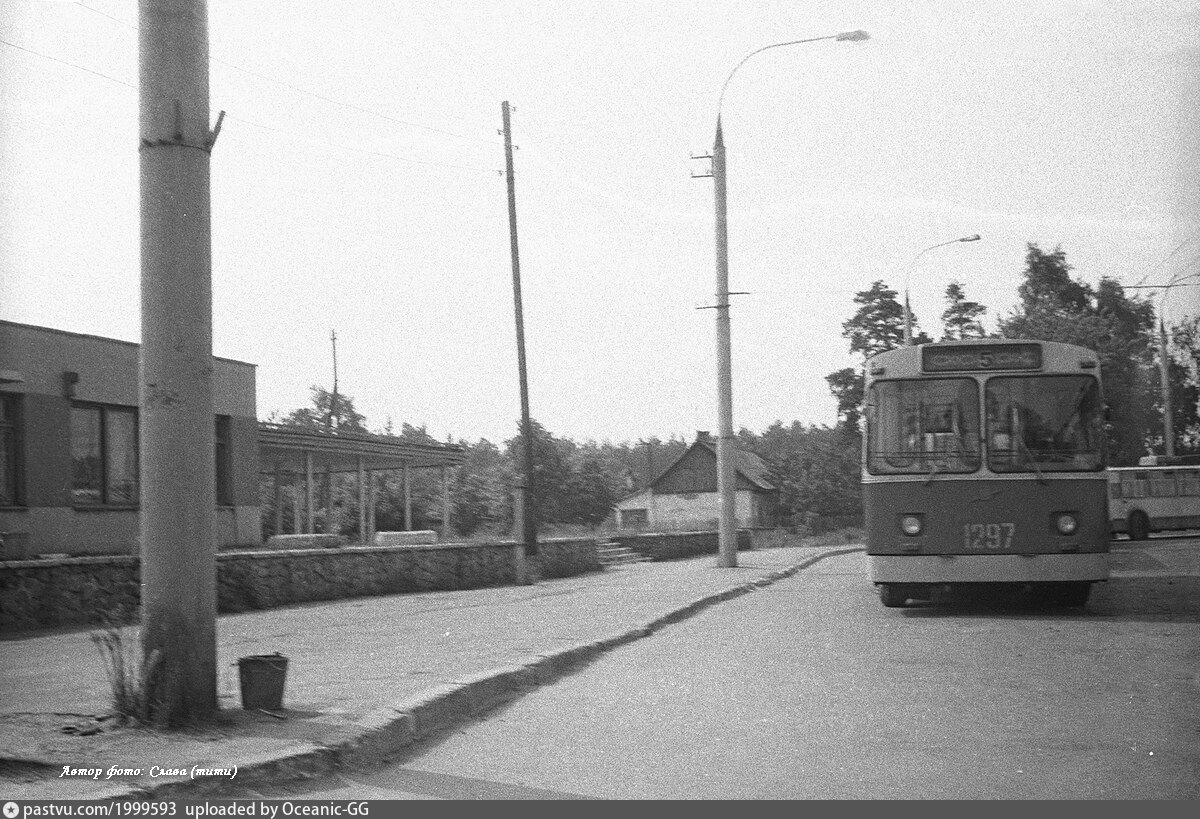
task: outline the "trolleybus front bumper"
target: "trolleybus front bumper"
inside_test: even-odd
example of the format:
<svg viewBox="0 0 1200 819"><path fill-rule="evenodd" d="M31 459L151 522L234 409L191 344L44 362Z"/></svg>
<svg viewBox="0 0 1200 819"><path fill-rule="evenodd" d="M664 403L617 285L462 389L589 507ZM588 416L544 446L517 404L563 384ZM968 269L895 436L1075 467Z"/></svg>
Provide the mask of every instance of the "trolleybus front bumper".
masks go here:
<svg viewBox="0 0 1200 819"><path fill-rule="evenodd" d="M1074 553L1066 554L958 555L870 555L871 580L875 583L918 583L925 584L987 582L1031 583L1036 582L1091 582L1108 580L1109 574L1109 555L1105 553Z"/></svg>

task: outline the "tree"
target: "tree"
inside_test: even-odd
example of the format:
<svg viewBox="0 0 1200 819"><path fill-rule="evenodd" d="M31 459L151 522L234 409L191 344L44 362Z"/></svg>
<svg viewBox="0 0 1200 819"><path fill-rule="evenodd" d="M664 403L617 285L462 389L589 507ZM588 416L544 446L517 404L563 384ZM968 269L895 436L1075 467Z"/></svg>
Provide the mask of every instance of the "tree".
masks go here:
<svg viewBox="0 0 1200 819"><path fill-rule="evenodd" d="M1172 412L1174 440L1176 454L1200 453L1200 317L1193 317L1174 325L1168 333L1168 379ZM1159 387L1156 409L1161 413L1161 368L1157 383ZM1155 351L1156 357L1162 353L1156 347Z"/></svg>
<svg viewBox="0 0 1200 819"><path fill-rule="evenodd" d="M1069 276L1070 268L1060 247L1048 255L1032 243L1027 245L1025 279L1018 289L1022 301L1007 318L1000 320L1000 336L1072 343L1092 349L1098 354L1108 413L1106 432L1110 462L1116 465L1132 464L1146 451L1153 408L1150 348L1152 313L1142 299L1127 297L1119 282L1103 278L1097 290Z"/></svg>
<svg viewBox="0 0 1200 819"><path fill-rule="evenodd" d="M876 280L869 289L856 294L853 301L859 306L854 315L843 324L843 336L849 340L851 352L861 354L864 360L876 354L902 346L904 342L904 307L896 300L897 292L887 287L882 280ZM860 420L859 408L863 399L864 380L862 372L853 368L843 368L825 377L837 401L840 422L851 432L858 432ZM918 331L914 336L914 343L927 343L932 340L923 332Z"/></svg>
<svg viewBox="0 0 1200 819"><path fill-rule="evenodd" d="M760 437L743 432L740 443L755 452L767 463L771 482L779 489L779 510L784 520L792 520L793 525L819 526L820 519L860 519L862 507L859 455L862 437L843 428L833 429L813 425L806 427L796 420L787 426L777 420Z"/></svg>
<svg viewBox="0 0 1200 819"><path fill-rule="evenodd" d="M539 523L564 523L566 501L564 489L569 475L568 458L574 447L573 442L556 438L535 420L531 418L530 423L533 434L533 455L529 480L531 510L527 508L526 513ZM516 436L506 442L506 454L513 464L520 464L524 437L519 431Z"/></svg>
<svg viewBox="0 0 1200 819"><path fill-rule="evenodd" d="M581 458L571 471L567 481L565 504L565 522L582 524L593 528L605 520L611 512L618 494L613 475L606 471L598 455L589 453Z"/></svg>
<svg viewBox="0 0 1200 819"><path fill-rule="evenodd" d="M312 406L297 409L281 417L274 413L268 418L269 422L292 426L320 429L336 429L345 431L366 433L365 417L355 410L353 396L338 393L335 400L334 394L314 384L310 389Z"/></svg>
<svg viewBox="0 0 1200 819"><path fill-rule="evenodd" d="M830 388L837 401L837 409L840 426L857 433L860 429L861 415L860 408L863 402L864 379L861 371L847 367L825 376Z"/></svg>
<svg viewBox="0 0 1200 819"><path fill-rule="evenodd" d="M514 471L511 461L491 442L481 438L474 444L460 440L458 444L464 448L465 460L457 471L451 492L452 504L452 522L460 534L469 536L481 530L491 530L508 536L512 526L512 504L511 491L514 481Z"/></svg>
<svg viewBox="0 0 1200 819"><path fill-rule="evenodd" d="M1073 268L1065 261L1065 253L1060 246L1050 253L1045 253L1034 243L1027 243L1025 278L1018 290L1022 309L1026 312L1035 310L1039 304L1044 304L1053 310L1064 310L1075 313L1083 313L1091 309L1092 293L1087 285L1071 278L1069 274Z"/></svg>
<svg viewBox="0 0 1200 819"><path fill-rule="evenodd" d="M952 282L946 287L945 298L948 306L942 315L943 330L942 341L985 337L986 333L979 318L987 312L987 308L976 302L966 300L962 282Z"/></svg>
<svg viewBox="0 0 1200 819"><path fill-rule="evenodd" d="M864 358L901 346L904 340L904 308L896 299L897 292L886 287L882 280L876 280L868 290L858 292L852 301L860 306L855 314L843 324L843 336L849 340L851 353L861 353Z"/></svg>

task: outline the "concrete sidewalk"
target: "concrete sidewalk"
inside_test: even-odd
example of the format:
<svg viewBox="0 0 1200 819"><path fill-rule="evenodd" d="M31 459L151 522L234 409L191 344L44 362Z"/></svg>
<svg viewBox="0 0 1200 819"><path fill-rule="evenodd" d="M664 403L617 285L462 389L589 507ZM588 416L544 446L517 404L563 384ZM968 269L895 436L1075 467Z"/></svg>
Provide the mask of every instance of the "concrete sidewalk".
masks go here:
<svg viewBox="0 0 1200 819"><path fill-rule="evenodd" d="M218 626L220 720L200 730L177 732L114 728L103 716L111 710L109 688L99 652L87 630L7 635L0 642L0 799L85 799L219 796L232 768L239 786L317 775L337 768L373 762L458 722L476 716L605 652L709 606L786 577L821 559L862 549L852 546L795 546L739 552L737 569L717 568L715 555L671 562L630 564L574 578L548 580L526 586L350 599L219 617ZM242 710L237 658L276 652L289 658L282 713ZM58 776L65 768L103 770L99 776ZM106 776L112 766L137 770L139 774ZM124 641L136 652L136 630L127 629ZM196 767L213 772L193 777Z"/></svg>

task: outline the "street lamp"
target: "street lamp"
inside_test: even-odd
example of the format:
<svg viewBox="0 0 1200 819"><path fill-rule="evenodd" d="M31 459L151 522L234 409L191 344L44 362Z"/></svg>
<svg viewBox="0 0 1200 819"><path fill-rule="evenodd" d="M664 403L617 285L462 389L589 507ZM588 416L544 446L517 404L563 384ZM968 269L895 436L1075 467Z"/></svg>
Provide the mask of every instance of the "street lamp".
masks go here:
<svg viewBox="0 0 1200 819"><path fill-rule="evenodd" d="M716 444L719 515L718 542L719 548L718 567L737 567L735 502L735 487L736 475L733 450L731 352L728 274L728 239L727 235L725 147L721 123L721 108L725 91L734 74L751 57L765 50L823 40L860 41L870 38L867 32L859 30L819 37L773 44L751 51L728 73L720 92L712 161L715 197L716 235L716 303L718 414L719 433Z"/></svg>
<svg viewBox="0 0 1200 819"><path fill-rule="evenodd" d="M936 244L928 247L916 254L906 269L904 284L904 346L911 346L913 342L912 335L912 317L909 298L909 284L910 274L917 261L924 253L937 248L956 243L977 241L982 238L978 233L968 236Z"/></svg>

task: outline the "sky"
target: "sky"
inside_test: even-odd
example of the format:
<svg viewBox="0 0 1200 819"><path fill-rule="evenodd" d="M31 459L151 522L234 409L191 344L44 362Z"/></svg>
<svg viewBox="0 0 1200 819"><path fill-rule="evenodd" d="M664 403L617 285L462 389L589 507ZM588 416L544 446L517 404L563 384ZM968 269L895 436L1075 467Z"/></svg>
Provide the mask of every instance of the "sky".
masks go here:
<svg viewBox="0 0 1200 819"><path fill-rule="evenodd" d="M312 385L333 388L332 331L336 331L338 385L373 429L410 423L440 440L508 440L518 429L520 402L501 106L511 104L517 230L531 415L551 433L580 442L683 438L717 428L715 311L715 302L714 194L708 159L720 103L728 167L729 288L736 292L732 314L733 427L760 432L776 421L833 426L837 408L824 376L860 364L841 335L857 294L877 280L910 295L918 327L938 336L946 284L959 280L968 298L986 305L988 330L1015 306L1028 243L1063 249L1076 277L1094 285L1107 276L1127 286L1199 281L1200 255L1200 6L1192 0L834 0L823 2L720 0L521 0L329 3L322 0L209 0L210 109L227 112L212 157L213 354L256 364L259 418L309 405ZM135 0L0 0L0 319L133 341L140 340L137 7ZM1200 313L1200 286L1129 290L1152 299L1170 324ZM817 41L751 53L765 46L853 30L869 32L866 42Z"/></svg>

